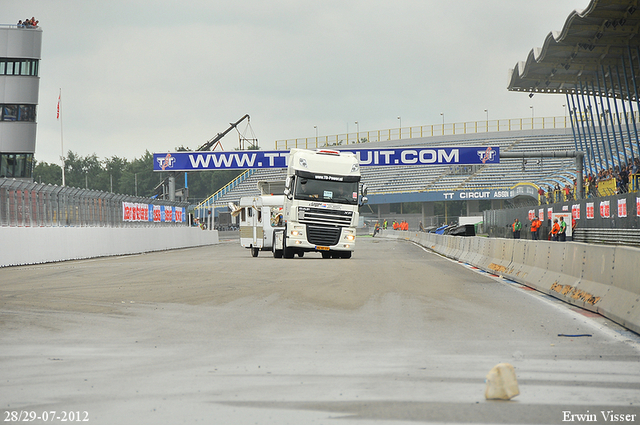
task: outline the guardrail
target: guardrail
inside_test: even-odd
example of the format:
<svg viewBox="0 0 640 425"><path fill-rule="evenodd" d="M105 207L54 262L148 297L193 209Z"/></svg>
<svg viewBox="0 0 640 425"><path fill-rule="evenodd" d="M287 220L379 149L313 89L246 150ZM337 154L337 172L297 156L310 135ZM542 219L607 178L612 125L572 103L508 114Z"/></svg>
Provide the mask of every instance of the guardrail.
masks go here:
<svg viewBox="0 0 640 425"><path fill-rule="evenodd" d="M61 226L80 227L132 227L155 226L183 226L186 222L183 211L188 206L188 202L176 202L84 189L37 183L21 180L0 178L0 227L57 227Z"/></svg>
<svg viewBox="0 0 640 425"><path fill-rule="evenodd" d="M576 228L573 233L573 241L589 243L604 244L629 245L640 246L640 229L625 229L611 228L607 229L599 228Z"/></svg>
<svg viewBox="0 0 640 425"><path fill-rule="evenodd" d="M254 169L248 169L238 176L233 180L224 186L204 200L194 207L195 215L199 219L207 217L207 211L215 207L215 202L219 199L224 195L229 192L249 177L257 171Z"/></svg>

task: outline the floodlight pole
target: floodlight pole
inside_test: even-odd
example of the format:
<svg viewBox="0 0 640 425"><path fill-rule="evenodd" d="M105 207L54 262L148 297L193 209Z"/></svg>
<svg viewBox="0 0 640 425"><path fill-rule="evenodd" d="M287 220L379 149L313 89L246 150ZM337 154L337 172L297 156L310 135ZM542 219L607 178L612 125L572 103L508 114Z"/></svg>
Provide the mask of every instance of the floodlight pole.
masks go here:
<svg viewBox="0 0 640 425"><path fill-rule="evenodd" d="M500 159L506 159L545 158L575 158L575 163L577 171L576 182L577 187L576 194L576 199L580 199L584 197L583 173L584 161L584 152L580 151L543 151L539 152L500 152Z"/></svg>

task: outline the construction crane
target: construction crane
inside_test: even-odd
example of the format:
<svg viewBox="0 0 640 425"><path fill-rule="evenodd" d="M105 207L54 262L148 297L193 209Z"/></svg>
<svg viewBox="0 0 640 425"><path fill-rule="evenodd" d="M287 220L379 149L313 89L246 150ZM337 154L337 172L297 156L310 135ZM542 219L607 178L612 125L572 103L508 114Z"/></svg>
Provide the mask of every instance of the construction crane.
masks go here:
<svg viewBox="0 0 640 425"><path fill-rule="evenodd" d="M246 113L243 117L234 123L230 123L230 127L223 132L218 134L210 140L196 149L196 151L204 151L215 150L219 145L222 151L223 149L221 139L232 130L238 126L242 121L247 120L247 128L251 129L252 139L246 138L243 134L238 131L240 137L239 146L240 150L244 150L244 142L248 141L250 145L250 148L257 146L257 139L253 133L249 123L250 117ZM154 189L154 197L160 197L164 200L167 196L171 200L175 200L176 195L175 182L177 172L169 172L169 175L162 180ZM186 172L185 174L185 188L180 190L185 200L188 196L188 190L186 186Z"/></svg>
<svg viewBox="0 0 640 425"><path fill-rule="evenodd" d="M210 140L195 150L198 151L204 151L215 150L219 145L222 151L221 139L232 130L238 126L241 122L247 119L248 126L250 129L250 118L248 114L246 114L240 119L234 123L230 123L230 127L223 132L218 134ZM240 136L239 148L242 150L244 149L244 141L248 141L251 147L257 145L257 138L248 139L242 134L238 131ZM253 131L251 130L251 131L253 135Z"/></svg>

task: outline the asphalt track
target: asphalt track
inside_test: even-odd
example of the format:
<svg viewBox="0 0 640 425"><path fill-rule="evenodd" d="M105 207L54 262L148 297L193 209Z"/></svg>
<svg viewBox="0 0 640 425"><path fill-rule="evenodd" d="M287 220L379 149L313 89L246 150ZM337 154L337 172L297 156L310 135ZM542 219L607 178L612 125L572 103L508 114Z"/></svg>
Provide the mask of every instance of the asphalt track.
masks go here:
<svg viewBox="0 0 640 425"><path fill-rule="evenodd" d="M640 423L640 338L607 320L439 256L409 241L361 237L353 259L322 259L319 254L307 254L303 259L274 259L265 252L255 259L233 239L214 246L129 256L0 269L0 422L9 423L21 412L32 412L39 424L47 411L48 423L62 423L71 413L91 424L399 424L403 423L554 424L580 422L575 415L594 415L598 423L605 422L602 412L614 412ZM485 375L500 362L514 365L521 394L510 401L485 401Z"/></svg>

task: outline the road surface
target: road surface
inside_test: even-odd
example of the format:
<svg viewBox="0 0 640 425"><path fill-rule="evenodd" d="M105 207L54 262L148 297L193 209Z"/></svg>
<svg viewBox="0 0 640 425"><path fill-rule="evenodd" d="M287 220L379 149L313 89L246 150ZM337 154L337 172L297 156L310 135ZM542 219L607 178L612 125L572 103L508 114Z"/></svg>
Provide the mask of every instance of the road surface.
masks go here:
<svg viewBox="0 0 640 425"><path fill-rule="evenodd" d="M92 424L349 424L454 423L557 424L595 417L601 424L609 411L640 424L640 338L603 318L442 257L408 241L361 237L352 259L324 259L313 253L294 259L273 259L267 251L254 258L233 239L214 246L146 254L0 269L0 412L6 424L21 414L37 418L32 423L61 423L73 416ZM485 400L485 376L494 365L504 362L514 365L521 394L509 401Z"/></svg>

